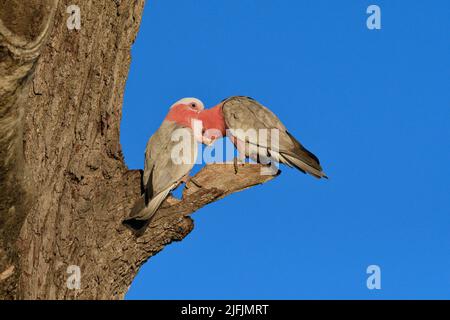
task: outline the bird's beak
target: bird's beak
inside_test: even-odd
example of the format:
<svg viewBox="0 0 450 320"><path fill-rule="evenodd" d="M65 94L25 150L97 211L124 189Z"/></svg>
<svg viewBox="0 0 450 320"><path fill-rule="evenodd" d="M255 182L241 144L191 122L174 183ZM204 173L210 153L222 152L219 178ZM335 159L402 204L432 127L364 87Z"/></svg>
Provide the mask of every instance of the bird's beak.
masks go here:
<svg viewBox="0 0 450 320"><path fill-rule="evenodd" d="M214 143L215 140L207 138L208 137L203 137L203 140L202 141L205 145L210 146Z"/></svg>

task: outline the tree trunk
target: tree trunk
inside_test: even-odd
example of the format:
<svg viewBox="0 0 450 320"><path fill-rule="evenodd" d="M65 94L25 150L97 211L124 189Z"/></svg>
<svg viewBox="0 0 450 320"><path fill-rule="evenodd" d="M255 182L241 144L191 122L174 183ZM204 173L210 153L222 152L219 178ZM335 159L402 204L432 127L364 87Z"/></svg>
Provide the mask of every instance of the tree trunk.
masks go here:
<svg viewBox="0 0 450 320"><path fill-rule="evenodd" d="M188 215L199 208L228 194L271 179L258 173L259 166L244 165L236 175L231 165L209 165L196 176L201 188L188 184L181 201L171 197L165 202L142 237L137 238L121 224L141 194L141 171L128 170L124 162L119 141L119 130L124 87L130 63L130 48L136 36L143 11L144 0L3 0L0 12L0 299L122 299L142 263L172 241L182 239L193 229L193 221ZM70 15L65 10L74 3L81 8L81 30L69 30L66 22ZM75 288L67 285L72 264L80 268L80 288ZM222 175L220 179L210 179Z"/></svg>

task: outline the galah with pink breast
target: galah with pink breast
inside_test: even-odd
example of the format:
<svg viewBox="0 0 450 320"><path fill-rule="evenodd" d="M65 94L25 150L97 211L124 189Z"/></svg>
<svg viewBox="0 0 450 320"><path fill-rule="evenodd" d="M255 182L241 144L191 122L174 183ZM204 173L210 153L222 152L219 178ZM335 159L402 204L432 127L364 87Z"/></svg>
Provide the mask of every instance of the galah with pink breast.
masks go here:
<svg viewBox="0 0 450 320"><path fill-rule="evenodd" d="M220 137L227 135L231 140L240 153L250 158L255 161L262 159L268 159L294 167L317 178L328 178L323 171L318 158L301 144L295 138L286 128L275 114L267 108L253 99L248 97L240 96L234 96L222 101L221 103L210 109L206 109L200 112L198 117L202 122L204 134L202 139L204 144L210 144ZM253 130L256 134L249 134ZM259 134L264 131L264 135Z"/></svg>
<svg viewBox="0 0 450 320"><path fill-rule="evenodd" d="M172 105L167 115L159 128L151 137L148 141L145 153L144 170L142 179L142 183L144 190L142 197L135 205L129 217L123 223L137 232L142 232L148 224L150 220L171 191L177 187L181 182L185 181L193 167L197 156L197 141L201 143L201 135L194 135L194 123L199 114L204 108L203 104L200 100L193 98L184 98ZM188 157L187 161L179 161L173 158L173 151L180 142L172 138L176 131L183 128L185 134L189 135L187 150Z"/></svg>

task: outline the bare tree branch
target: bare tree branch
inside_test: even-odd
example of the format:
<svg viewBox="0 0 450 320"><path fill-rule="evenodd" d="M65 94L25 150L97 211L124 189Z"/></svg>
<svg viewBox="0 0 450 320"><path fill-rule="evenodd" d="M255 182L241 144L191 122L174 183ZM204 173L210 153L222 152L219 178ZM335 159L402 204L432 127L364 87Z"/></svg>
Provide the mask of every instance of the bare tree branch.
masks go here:
<svg viewBox="0 0 450 320"><path fill-rule="evenodd" d="M153 220L156 224L162 218L167 217L186 216L209 204L230 194L267 182L275 177L270 175L261 175L261 171L262 165L245 163L240 165L237 173L235 173L233 164L208 164L193 177L194 183L192 180L188 182L183 192L183 196L181 200L170 197L163 203L161 208L157 212Z"/></svg>

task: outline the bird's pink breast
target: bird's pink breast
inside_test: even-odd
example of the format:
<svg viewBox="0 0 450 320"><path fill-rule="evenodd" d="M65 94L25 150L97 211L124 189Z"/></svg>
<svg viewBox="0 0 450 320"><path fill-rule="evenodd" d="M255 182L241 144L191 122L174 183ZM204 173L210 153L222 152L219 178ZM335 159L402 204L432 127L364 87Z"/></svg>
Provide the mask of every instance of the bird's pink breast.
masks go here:
<svg viewBox="0 0 450 320"><path fill-rule="evenodd" d="M203 124L203 126L205 130L214 129L220 131L222 134L222 136L225 136L226 130L226 126L225 121L222 110L222 104L220 104L210 109L204 110L199 114L199 120L201 120Z"/></svg>

